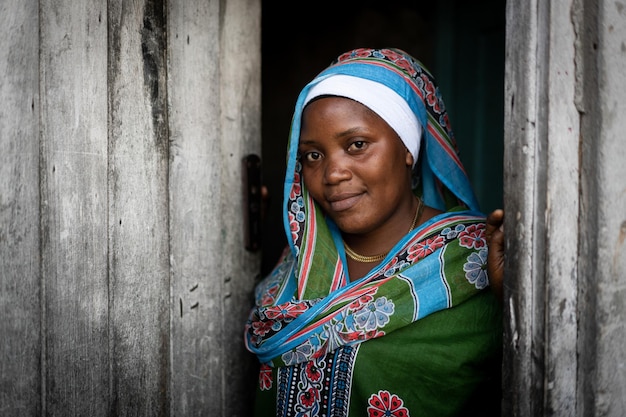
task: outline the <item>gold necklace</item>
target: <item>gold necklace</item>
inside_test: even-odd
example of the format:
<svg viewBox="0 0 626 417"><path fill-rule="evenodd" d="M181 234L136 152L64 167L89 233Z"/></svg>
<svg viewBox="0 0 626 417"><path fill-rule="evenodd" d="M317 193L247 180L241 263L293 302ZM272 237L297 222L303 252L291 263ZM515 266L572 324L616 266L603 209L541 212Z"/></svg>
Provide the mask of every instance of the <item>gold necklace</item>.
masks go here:
<svg viewBox="0 0 626 417"><path fill-rule="evenodd" d="M376 255L369 256L361 255L357 253L344 241L344 246L346 254L349 258L358 262L364 263L368 263L379 262L387 256L388 252L383 253ZM415 215L410 228L407 233L411 232L415 227L419 218L420 218L424 208L424 205L422 200L418 198L418 207L416 210Z"/></svg>

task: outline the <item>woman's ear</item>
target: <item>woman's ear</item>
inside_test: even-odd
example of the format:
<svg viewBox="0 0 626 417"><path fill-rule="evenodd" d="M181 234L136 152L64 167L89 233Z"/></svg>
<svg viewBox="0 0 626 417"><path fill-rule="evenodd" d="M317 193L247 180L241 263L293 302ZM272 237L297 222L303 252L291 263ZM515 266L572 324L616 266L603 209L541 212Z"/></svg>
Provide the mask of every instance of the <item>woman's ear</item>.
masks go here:
<svg viewBox="0 0 626 417"><path fill-rule="evenodd" d="M412 154L407 148L406 153L406 158L405 158L407 167L408 166L411 167L413 166L414 159Z"/></svg>

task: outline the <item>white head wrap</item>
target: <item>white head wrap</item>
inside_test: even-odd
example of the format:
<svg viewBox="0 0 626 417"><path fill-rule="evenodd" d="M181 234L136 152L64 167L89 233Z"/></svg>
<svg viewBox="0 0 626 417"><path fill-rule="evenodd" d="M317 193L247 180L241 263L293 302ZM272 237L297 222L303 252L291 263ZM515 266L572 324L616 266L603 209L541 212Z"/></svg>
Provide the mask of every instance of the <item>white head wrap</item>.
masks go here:
<svg viewBox="0 0 626 417"><path fill-rule="evenodd" d="M398 135L413 156L413 164L417 163L422 133L422 128L415 115L405 100L398 94L390 88L380 83L366 79L342 74L336 74L322 80L310 89L304 101L304 106L315 98L324 95L338 96L352 99L364 105L379 115Z"/></svg>

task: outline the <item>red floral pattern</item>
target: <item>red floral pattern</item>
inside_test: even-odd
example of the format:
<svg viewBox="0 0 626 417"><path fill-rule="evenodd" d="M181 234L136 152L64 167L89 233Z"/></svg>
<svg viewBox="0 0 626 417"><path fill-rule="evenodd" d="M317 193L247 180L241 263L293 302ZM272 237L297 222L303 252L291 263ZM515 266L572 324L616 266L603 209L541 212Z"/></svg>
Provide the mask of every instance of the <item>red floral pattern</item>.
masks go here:
<svg viewBox="0 0 626 417"><path fill-rule="evenodd" d="M262 391L269 390L272 388L272 368L265 364L260 365L259 380L259 386Z"/></svg>
<svg viewBox="0 0 626 417"><path fill-rule="evenodd" d="M264 293L261 301L261 305L264 306L272 305L274 303L276 295L277 294L280 287L279 287L278 283L271 284L273 285L267 287L267 289L266 293Z"/></svg>
<svg viewBox="0 0 626 417"><path fill-rule="evenodd" d="M288 213L289 219L290 228L291 232L293 241L296 241L297 239L298 232L300 231L300 226L298 222L295 218L295 215L291 212Z"/></svg>
<svg viewBox="0 0 626 417"><path fill-rule="evenodd" d="M426 95L425 100L427 101L428 105L432 107L433 111L441 114L442 110L439 103L439 99L437 95L437 91L432 81L423 73L421 77L424 82L424 88Z"/></svg>
<svg viewBox="0 0 626 417"><path fill-rule="evenodd" d="M414 262L418 260L422 259L436 251L438 249L444 246L446 242L444 236L438 235L415 244L409 248L408 253L407 260L410 262Z"/></svg>
<svg viewBox="0 0 626 417"><path fill-rule="evenodd" d="M302 313L307 310L307 306L297 303L293 303L289 302L284 304L273 307L268 308L265 312L266 316L270 319L275 320L286 320L288 321L297 317Z"/></svg>
<svg viewBox="0 0 626 417"><path fill-rule="evenodd" d="M308 379L314 382L317 382L321 380L322 374L321 370L318 367L315 361L309 361L306 365L306 372Z"/></svg>
<svg viewBox="0 0 626 417"><path fill-rule="evenodd" d="M401 398L384 390L382 390L375 394L371 395L368 401L369 405L367 410L369 417L384 417L388 416L401 417L409 417L410 415Z"/></svg>
<svg viewBox="0 0 626 417"><path fill-rule="evenodd" d="M486 247L486 241L484 236L485 228L485 224L483 223L477 224L469 225L464 231L459 234L459 244L464 247L471 249L471 248L478 249Z"/></svg>
<svg viewBox="0 0 626 417"><path fill-rule="evenodd" d="M274 324L274 321L257 321L252 323L253 334L257 335L262 336L266 335L271 329Z"/></svg>
<svg viewBox="0 0 626 417"><path fill-rule="evenodd" d="M311 407L314 403L318 402L320 398L319 395L319 391L315 388L312 387L300 395L300 399L301 403L307 407Z"/></svg>

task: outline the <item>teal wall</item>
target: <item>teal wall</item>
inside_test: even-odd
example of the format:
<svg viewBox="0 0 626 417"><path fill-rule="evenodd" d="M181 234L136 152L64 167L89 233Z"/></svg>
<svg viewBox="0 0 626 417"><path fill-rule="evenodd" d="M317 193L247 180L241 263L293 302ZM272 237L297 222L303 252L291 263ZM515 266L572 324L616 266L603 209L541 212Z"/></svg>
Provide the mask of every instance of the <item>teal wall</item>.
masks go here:
<svg viewBox="0 0 626 417"><path fill-rule="evenodd" d="M437 80L448 110L463 163L471 180L482 210L488 212L503 206L503 167L502 163L504 131L503 125L504 113L504 64L505 26L504 1L487 1L483 2L446 0L437 2L436 45L431 69Z"/></svg>

